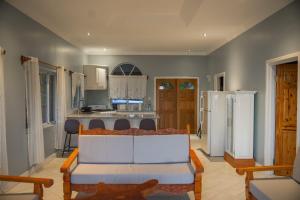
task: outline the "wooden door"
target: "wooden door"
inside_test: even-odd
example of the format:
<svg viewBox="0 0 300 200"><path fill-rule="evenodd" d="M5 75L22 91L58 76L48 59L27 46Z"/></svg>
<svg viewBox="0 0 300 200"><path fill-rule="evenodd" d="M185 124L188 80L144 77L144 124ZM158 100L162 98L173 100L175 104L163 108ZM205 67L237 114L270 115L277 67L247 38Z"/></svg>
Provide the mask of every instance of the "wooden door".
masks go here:
<svg viewBox="0 0 300 200"><path fill-rule="evenodd" d="M156 79L156 108L160 118L159 120L158 127L160 129L169 128L182 129L186 129L188 124L190 127L191 133L196 133L197 129L197 92L198 88L196 79Z"/></svg>
<svg viewBox="0 0 300 200"><path fill-rule="evenodd" d="M158 127L159 129L168 128L177 128L177 83L176 79L157 79L156 82L156 108L160 118L159 120Z"/></svg>
<svg viewBox="0 0 300 200"><path fill-rule="evenodd" d="M197 80L195 79L178 79L177 82L177 123L178 129L186 129L188 124L190 126L190 130L192 134L197 132Z"/></svg>
<svg viewBox="0 0 300 200"><path fill-rule="evenodd" d="M276 71L276 124L275 147L275 165L289 165L293 164L295 158L296 152L296 134L297 112L297 63L291 63L287 64L278 65ZM286 170L284 171L276 171L275 174L278 175L291 175L291 171Z"/></svg>

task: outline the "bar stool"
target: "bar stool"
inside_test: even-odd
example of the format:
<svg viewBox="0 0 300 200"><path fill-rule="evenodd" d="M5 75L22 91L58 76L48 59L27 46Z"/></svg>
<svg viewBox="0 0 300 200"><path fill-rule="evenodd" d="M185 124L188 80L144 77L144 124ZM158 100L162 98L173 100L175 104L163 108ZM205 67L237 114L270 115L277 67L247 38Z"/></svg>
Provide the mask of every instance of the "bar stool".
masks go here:
<svg viewBox="0 0 300 200"><path fill-rule="evenodd" d="M117 119L114 124L114 130L123 130L130 129L130 122L126 119Z"/></svg>
<svg viewBox="0 0 300 200"><path fill-rule="evenodd" d="M72 135L78 134L79 132L80 122L77 120L73 119L69 119L65 121L64 129L66 133L64 145L62 155L63 158L66 149L69 153L71 148L77 148L73 146L71 146L71 141ZM67 138L68 140L68 145L67 142Z"/></svg>
<svg viewBox="0 0 300 200"><path fill-rule="evenodd" d="M152 130L156 131L156 127L155 122L153 119L142 119L139 126L139 129L148 130Z"/></svg>
<svg viewBox="0 0 300 200"><path fill-rule="evenodd" d="M103 121L104 120L98 119L92 119L91 121L90 119L89 125L89 129L94 129L98 128L105 129L105 125Z"/></svg>

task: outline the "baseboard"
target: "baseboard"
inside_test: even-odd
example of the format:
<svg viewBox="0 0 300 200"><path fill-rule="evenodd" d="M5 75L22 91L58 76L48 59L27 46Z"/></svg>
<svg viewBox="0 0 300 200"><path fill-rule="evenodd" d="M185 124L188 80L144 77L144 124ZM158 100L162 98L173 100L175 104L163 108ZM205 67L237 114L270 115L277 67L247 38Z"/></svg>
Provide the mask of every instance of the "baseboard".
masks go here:
<svg viewBox="0 0 300 200"><path fill-rule="evenodd" d="M32 175L33 173L37 172L42 169L45 165L49 164L52 160L56 158L56 153L54 153L52 154L45 159L44 162L37 166L35 166L29 169L23 173L18 176L21 176L28 177ZM8 182L3 184L3 191L4 193L7 192L15 187L19 184L21 183L13 182Z"/></svg>

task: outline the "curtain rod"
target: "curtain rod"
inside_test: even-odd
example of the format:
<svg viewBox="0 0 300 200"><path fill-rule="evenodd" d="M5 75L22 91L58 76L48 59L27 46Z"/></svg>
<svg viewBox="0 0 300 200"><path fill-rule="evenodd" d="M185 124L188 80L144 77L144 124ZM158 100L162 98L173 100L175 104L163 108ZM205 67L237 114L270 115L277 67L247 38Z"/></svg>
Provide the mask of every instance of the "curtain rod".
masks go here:
<svg viewBox="0 0 300 200"><path fill-rule="evenodd" d="M48 65L50 67L56 70L57 69L62 67L54 65L53 65L43 61L39 60L38 60L40 64ZM22 55L20 61L21 59L21 63L23 66L24 62L31 60L30 59L32 58L28 57ZM72 72L66 69L63 70L65 71L67 71Z"/></svg>

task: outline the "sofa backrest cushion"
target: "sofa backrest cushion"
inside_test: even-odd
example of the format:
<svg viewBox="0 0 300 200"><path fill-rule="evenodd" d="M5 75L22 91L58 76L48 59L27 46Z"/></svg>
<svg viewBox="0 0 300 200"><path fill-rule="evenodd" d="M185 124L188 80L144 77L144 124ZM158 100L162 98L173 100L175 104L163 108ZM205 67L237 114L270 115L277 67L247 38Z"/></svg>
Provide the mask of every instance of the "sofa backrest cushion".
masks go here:
<svg viewBox="0 0 300 200"><path fill-rule="evenodd" d="M79 135L79 162L82 163L133 163L133 136L122 135L116 136L118 135Z"/></svg>
<svg viewBox="0 0 300 200"><path fill-rule="evenodd" d="M134 163L168 163L189 162L189 135L181 134L183 135L154 135L134 136Z"/></svg>
<svg viewBox="0 0 300 200"><path fill-rule="evenodd" d="M296 157L294 161L293 172L293 176L292 174L293 179L299 183L300 183L300 148L299 146L296 153Z"/></svg>

